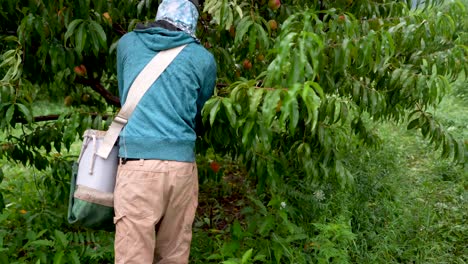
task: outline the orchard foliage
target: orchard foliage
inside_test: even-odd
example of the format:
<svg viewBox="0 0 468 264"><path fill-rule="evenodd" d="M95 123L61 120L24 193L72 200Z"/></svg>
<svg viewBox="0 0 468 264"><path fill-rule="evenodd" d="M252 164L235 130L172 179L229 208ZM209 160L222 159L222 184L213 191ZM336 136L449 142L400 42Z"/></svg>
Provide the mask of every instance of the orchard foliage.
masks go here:
<svg viewBox="0 0 468 264"><path fill-rule="evenodd" d="M220 79L227 83L205 106L204 117L212 126L206 138L219 151L243 158L260 181L268 181L274 185L280 183L282 178L295 177L324 181L334 181L343 187L353 180L342 160L357 139L360 143L373 145L379 142L373 130L378 122L389 120L408 123L408 129L417 129L438 148L442 148L442 156L462 163L465 158L465 146L454 138L433 118L428 109L437 105L450 88L450 84L463 72L467 72L467 8L457 1L432 9L436 2L414 9L415 5L399 1L284 1L280 9L273 11L262 1L243 2L208 0L205 5L205 11L209 12L218 26L218 33L209 34L208 43L215 43L213 50L222 63ZM280 25L278 30L273 30L268 20ZM252 61L252 67L245 67L245 60ZM225 36L230 29L231 37Z"/></svg>
<svg viewBox="0 0 468 264"><path fill-rule="evenodd" d="M209 148L245 163L260 185L277 186L286 178L303 179L320 182L332 182L344 188L354 180L343 159L354 148L362 144L377 145L380 141L375 132L379 122L388 121L407 124L408 129L419 129L424 137L445 157L464 164L466 147L461 140L453 137L431 114L454 81L468 73L468 41L467 6L457 1L392 1L384 0L362 1L344 0L328 1L206 0L200 20L198 31L200 42L212 51L218 63L218 83L215 96L208 101L202 114L208 127L197 149L202 153ZM65 170L68 157L62 156L63 148L69 149L87 127L104 128L119 105L116 80L115 49L118 39L138 23L153 20L158 4L156 0L126 1L85 1L3 0L0 11L0 102L2 138L0 156L41 169L52 167ZM62 102L69 108L61 113L34 113L34 104L39 101ZM21 128L21 134L11 132L15 128Z"/></svg>

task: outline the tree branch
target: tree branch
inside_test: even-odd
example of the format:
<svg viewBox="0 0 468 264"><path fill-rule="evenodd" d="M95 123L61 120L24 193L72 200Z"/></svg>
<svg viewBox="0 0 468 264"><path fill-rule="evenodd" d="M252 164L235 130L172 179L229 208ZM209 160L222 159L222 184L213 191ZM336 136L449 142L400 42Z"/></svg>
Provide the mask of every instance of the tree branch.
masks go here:
<svg viewBox="0 0 468 264"><path fill-rule="evenodd" d="M107 102L112 105L117 107L121 106L119 97L114 95L107 90L98 80L92 79L88 79L79 77L75 79L78 83L91 87L91 88L102 96L103 96L106 101Z"/></svg>
<svg viewBox="0 0 468 264"><path fill-rule="evenodd" d="M54 121L59 119L60 115L54 114L53 115L37 116L33 118L33 122L41 122L50 121ZM98 113L90 113L91 116L95 117L99 115L101 116L103 120L106 120L111 116L107 115L102 115ZM26 123L26 120L24 120L20 122L22 123Z"/></svg>
<svg viewBox="0 0 468 264"><path fill-rule="evenodd" d="M115 96L106 89L104 87L98 80L92 79L88 79L80 77L76 78L77 83L79 83L90 87L104 97L107 102L112 105L119 107L121 106L119 97ZM59 119L60 115L56 114L41 116L37 116L33 118L33 122L37 122L54 121ZM227 87L229 84L222 83L218 83L216 87ZM108 115L102 115L102 119L105 120L110 117ZM100 115L99 113L90 113L91 116L95 116ZM23 120L19 123L27 123L26 120Z"/></svg>
<svg viewBox="0 0 468 264"><path fill-rule="evenodd" d="M112 23L112 27L114 31L121 35L123 35L127 33L127 32L121 25L116 23Z"/></svg>

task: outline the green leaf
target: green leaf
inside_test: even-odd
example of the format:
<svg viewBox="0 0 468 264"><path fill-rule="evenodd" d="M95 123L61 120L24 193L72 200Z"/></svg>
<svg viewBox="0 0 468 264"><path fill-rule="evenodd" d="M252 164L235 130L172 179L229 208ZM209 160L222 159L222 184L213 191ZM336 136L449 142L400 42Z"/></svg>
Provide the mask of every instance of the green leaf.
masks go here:
<svg viewBox="0 0 468 264"><path fill-rule="evenodd" d="M232 128L235 128L237 124L237 116L232 106L232 104L229 98L224 98L223 97L222 102L224 106L226 115L227 115L229 121Z"/></svg>
<svg viewBox="0 0 468 264"><path fill-rule="evenodd" d="M40 246L53 247L54 243L52 242L54 241L43 239L39 240L36 240L29 243L30 245L35 246Z"/></svg>
<svg viewBox="0 0 468 264"><path fill-rule="evenodd" d="M4 173L2 168L0 168L0 185L3 181L4 177Z"/></svg>
<svg viewBox="0 0 468 264"><path fill-rule="evenodd" d="M75 47L78 53L81 53L83 50L85 46L87 37L87 31L85 23L81 23L81 24L76 31L75 38Z"/></svg>
<svg viewBox="0 0 468 264"><path fill-rule="evenodd" d="M266 92L263 102L262 107L262 112L263 120L267 126L270 126L273 119L276 114L277 108L280 102L281 96L281 92L283 92L279 89L275 89L275 90L270 92Z"/></svg>
<svg viewBox="0 0 468 264"><path fill-rule="evenodd" d="M458 163L462 164L466 161L465 158L465 148L463 142L464 141L459 140L455 142L454 143L455 147L456 145L456 150L455 154L456 160Z"/></svg>
<svg viewBox="0 0 468 264"><path fill-rule="evenodd" d="M227 261L223 261L222 264L238 264L239 262L232 260L225 260Z"/></svg>
<svg viewBox="0 0 468 264"><path fill-rule="evenodd" d="M314 82L310 81L312 82L307 82L306 84L311 86L321 99L325 98L325 95L322 88L318 83Z"/></svg>
<svg viewBox="0 0 468 264"><path fill-rule="evenodd" d="M268 34L260 24L255 24L255 26L258 36L258 40L260 44L260 48L263 49L268 49L269 47L269 41Z"/></svg>
<svg viewBox="0 0 468 264"><path fill-rule="evenodd" d="M6 123L10 123L11 124L15 110L15 104L11 104L7 111L6 110L5 121Z"/></svg>
<svg viewBox="0 0 468 264"><path fill-rule="evenodd" d="M415 128L419 127L420 120L421 119L417 118L413 120L408 124L407 129L407 130L411 130Z"/></svg>
<svg viewBox="0 0 468 264"><path fill-rule="evenodd" d="M275 219L273 215L267 215L262 221L258 229L258 233L263 236L267 235L274 227L274 223Z"/></svg>
<svg viewBox="0 0 468 264"><path fill-rule="evenodd" d="M249 116L254 116L257 114L259 105L260 104L263 97L264 91L264 89L258 88L250 88L249 92L252 93L253 91L253 93L250 98L249 107Z"/></svg>
<svg viewBox="0 0 468 264"><path fill-rule="evenodd" d="M210 260L214 260L223 259L223 258L221 254L213 254L209 256L205 259Z"/></svg>
<svg viewBox="0 0 468 264"><path fill-rule="evenodd" d="M318 120L318 109L320 105L320 99L316 94L311 88L310 86L310 82L308 82L304 84L303 90L301 94L303 100L306 106L308 114L306 122L306 124L308 124L312 121L313 121L311 127L312 127L312 131L314 130Z"/></svg>
<svg viewBox="0 0 468 264"><path fill-rule="evenodd" d="M243 254L241 261L242 264L248 263L248 261L250 261L252 256L253 250L253 248L252 248L248 250Z"/></svg>
<svg viewBox="0 0 468 264"><path fill-rule="evenodd" d="M249 32L249 52L250 54L254 53L255 49L256 49L257 41L258 32L257 31L255 25L257 25L256 23Z"/></svg>
<svg viewBox="0 0 468 264"><path fill-rule="evenodd" d="M72 262L74 264L80 264L80 259L78 253L74 250L72 250L69 254L69 258Z"/></svg>
<svg viewBox="0 0 468 264"><path fill-rule="evenodd" d="M74 33L76 26L83 22L83 19L74 19L67 27L67 32L65 34L64 39L65 43Z"/></svg>
<svg viewBox="0 0 468 264"><path fill-rule="evenodd" d="M345 102L341 102L340 111L340 115L341 123L343 126L346 122L348 117L349 110L348 112L348 106Z"/></svg>
<svg viewBox="0 0 468 264"><path fill-rule="evenodd" d="M255 261L267 262L267 256L262 254L257 254L254 258L253 260L255 264L257 262Z"/></svg>
<svg viewBox="0 0 468 264"><path fill-rule="evenodd" d="M59 242L63 249L67 248L69 242L66 236L63 232L59 230L55 230L54 232L56 241L58 241Z"/></svg>
<svg viewBox="0 0 468 264"><path fill-rule="evenodd" d="M299 107L298 102L299 101L295 100L290 104L291 108L291 114L290 129L290 133L293 134L299 122Z"/></svg>
<svg viewBox="0 0 468 264"><path fill-rule="evenodd" d="M244 36L248 31L250 27L255 23L252 21L250 16L247 16L240 20L239 23L236 29L235 44L239 44L241 40L242 40Z"/></svg>
<svg viewBox="0 0 468 264"><path fill-rule="evenodd" d="M243 237L243 231L239 221L237 220L235 220L232 226L232 232L233 238L237 240L241 240Z"/></svg>
<svg viewBox="0 0 468 264"><path fill-rule="evenodd" d="M211 127L213 125L217 114L220 108L221 101L218 97L215 102L210 111L210 123Z"/></svg>
<svg viewBox="0 0 468 264"><path fill-rule="evenodd" d="M102 48L105 49L107 48L107 37L105 32L101 25L99 24L95 21L91 21L90 25L93 31L94 30L97 34L99 42L100 43Z"/></svg>
<svg viewBox="0 0 468 264"><path fill-rule="evenodd" d="M21 104L17 104L18 108L23 114L26 119L27 122L31 123L33 121L33 117L31 112L30 109L28 109L25 105Z"/></svg>
<svg viewBox="0 0 468 264"><path fill-rule="evenodd" d="M89 41L90 41L92 45L91 46L94 56L96 56L96 58L99 54L99 41L97 35L98 34L94 31L89 31Z"/></svg>
<svg viewBox="0 0 468 264"><path fill-rule="evenodd" d="M251 135L250 133L252 130L255 124L255 122L251 120L248 120L245 124L243 128L242 144L246 146L250 145L250 141L251 142L254 135Z"/></svg>
<svg viewBox="0 0 468 264"><path fill-rule="evenodd" d="M54 256L53 264L59 264L64 263L63 260L64 255L64 251L62 250L60 251L58 251Z"/></svg>
<svg viewBox="0 0 468 264"><path fill-rule="evenodd" d="M3 213L3 211L6 207L6 206L3 195L4 194L0 193L0 213Z"/></svg>

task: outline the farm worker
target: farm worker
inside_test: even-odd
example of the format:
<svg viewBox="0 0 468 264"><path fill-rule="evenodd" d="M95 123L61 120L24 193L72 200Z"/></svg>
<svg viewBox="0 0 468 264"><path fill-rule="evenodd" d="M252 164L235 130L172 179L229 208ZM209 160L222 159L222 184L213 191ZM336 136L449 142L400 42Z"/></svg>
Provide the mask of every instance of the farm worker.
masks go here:
<svg viewBox="0 0 468 264"><path fill-rule="evenodd" d="M119 156L121 160L118 171L114 196L114 200L116 232L115 237L115 264L188 263L192 233L192 226L198 202L198 179L194 148L196 137L196 127L199 128L200 112L206 100L212 96L215 84L217 67L213 55L200 44L195 35L200 5L197 0L163 0L159 5L155 21L138 25L134 31L126 34L120 39L117 49L117 75L121 104L125 103L128 91L135 78L148 62L160 51L187 44L146 93L139 103L120 135L119 144Z"/></svg>

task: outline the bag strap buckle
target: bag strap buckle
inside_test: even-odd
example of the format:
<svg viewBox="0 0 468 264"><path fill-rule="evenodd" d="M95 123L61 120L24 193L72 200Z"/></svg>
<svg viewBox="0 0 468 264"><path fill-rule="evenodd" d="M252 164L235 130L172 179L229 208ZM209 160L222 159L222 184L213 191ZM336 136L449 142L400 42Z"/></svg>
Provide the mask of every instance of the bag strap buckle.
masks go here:
<svg viewBox="0 0 468 264"><path fill-rule="evenodd" d="M116 116L113 121L118 123L122 125L126 125L128 121L129 120L121 116Z"/></svg>

